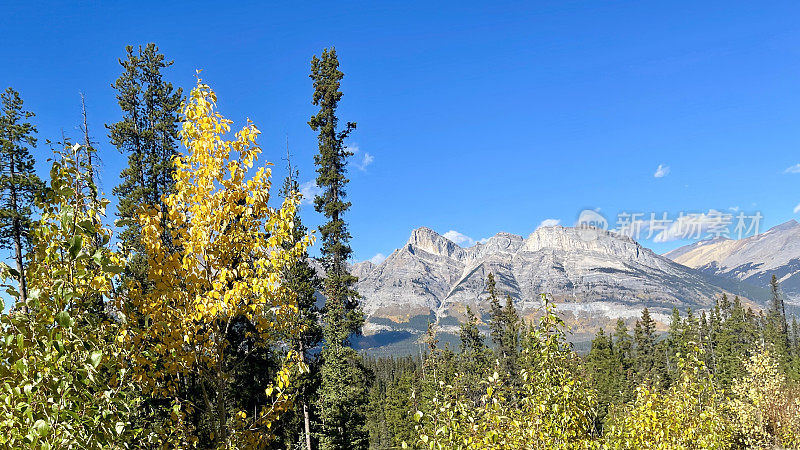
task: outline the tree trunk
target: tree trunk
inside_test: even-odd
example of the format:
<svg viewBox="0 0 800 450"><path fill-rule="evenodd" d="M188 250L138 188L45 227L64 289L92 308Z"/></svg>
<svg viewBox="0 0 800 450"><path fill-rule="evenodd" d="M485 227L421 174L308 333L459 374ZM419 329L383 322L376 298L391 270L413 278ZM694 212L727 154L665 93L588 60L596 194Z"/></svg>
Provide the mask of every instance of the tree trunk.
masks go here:
<svg viewBox="0 0 800 450"><path fill-rule="evenodd" d="M21 311L24 312L28 312L27 289L27 285L23 261L21 236L20 229L19 218L14 218L14 233L15 257L17 269L19 273L18 279L19 285L20 300L22 304Z"/></svg>
<svg viewBox="0 0 800 450"><path fill-rule="evenodd" d="M310 428L310 415L307 402L305 395L303 395L302 402L304 422L306 445L307 450L312 450L312 444ZM303 363L305 363L305 353L304 344L301 339L300 344L300 353Z"/></svg>
<svg viewBox="0 0 800 450"><path fill-rule="evenodd" d="M12 219L12 232L13 234L15 255L14 257L16 264L18 273L19 290L20 300L22 304L20 311L24 312L28 312L27 289L26 279L23 265L22 244L22 229L18 213L16 177L14 154L10 154L10 174L11 178L10 193L11 206L14 216Z"/></svg>

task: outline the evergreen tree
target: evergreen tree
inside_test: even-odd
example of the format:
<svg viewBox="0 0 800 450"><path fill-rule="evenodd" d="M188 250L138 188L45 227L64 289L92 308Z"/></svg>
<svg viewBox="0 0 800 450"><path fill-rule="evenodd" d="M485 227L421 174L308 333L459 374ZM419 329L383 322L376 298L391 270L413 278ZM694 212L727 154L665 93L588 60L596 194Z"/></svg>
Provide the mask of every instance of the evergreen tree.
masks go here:
<svg viewBox="0 0 800 450"><path fill-rule="evenodd" d="M490 272L487 277L486 286L486 290L488 294L488 299L490 310L490 319L489 323L490 333L493 342L497 343L502 340L503 330L503 312L496 289L496 282L493 273Z"/></svg>
<svg viewBox="0 0 800 450"><path fill-rule="evenodd" d="M177 145L180 107L183 91L163 79L162 71L173 64L162 55L155 44L151 43L136 50L131 46L126 47L127 58L119 61L123 69L123 73L112 86L117 92L118 103L123 113L123 120L107 126L111 143L128 156L128 166L120 173L121 183L112 190L119 200L117 215L122 219L124 228L120 236L124 252L131 255L127 275L143 284L146 278L146 268L139 227L136 223L137 212L140 207L148 205L162 205L162 196L172 191L174 169L172 158L177 155ZM167 245L169 240L165 234L162 238Z"/></svg>
<svg viewBox="0 0 800 450"><path fill-rule="evenodd" d="M483 392L483 387L479 384L489 366L490 352L484 342L484 338L479 329L477 318L467 305L466 314L466 321L461 325L460 332L460 339L459 372L462 376L463 387L467 392L467 396L473 400L478 400Z"/></svg>
<svg viewBox="0 0 800 450"><path fill-rule="evenodd" d="M298 409L297 415L302 418L302 430L298 432L291 432L289 438L292 442L296 441L297 436L302 435L303 444L308 450L312 449L311 414L310 407L318 386L317 378L319 374L319 368L311 360L310 351L319 345L322 339L322 332L319 322L320 316L316 301L316 293L322 287L322 283L308 260L308 254L304 253L297 261L288 266L283 276L285 282L289 289L297 295L298 312L296 316L298 323L297 329L303 330L300 334L292 337L290 346L300 355L304 362L309 362L310 372L299 381ZM298 207L293 218L294 227L291 233L292 240L286 242L286 250L292 248L306 236L307 228L302 224ZM289 163L288 169L289 173L284 182L282 193L285 198L299 193L298 174Z"/></svg>
<svg viewBox="0 0 800 450"><path fill-rule="evenodd" d="M506 376L515 376L517 372L517 360L519 355L520 339L520 320L511 297L507 294L505 305L501 306L496 289L496 280L491 272L487 278L487 291L489 295L490 311L490 329L492 341L495 345L495 353L501 369Z"/></svg>
<svg viewBox="0 0 800 450"><path fill-rule="evenodd" d="M590 351L586 359L586 368L598 395L597 428L601 429L611 405L621 403L625 386L624 372L622 364L615 351L612 335L607 336L601 327L592 342Z"/></svg>
<svg viewBox="0 0 800 450"><path fill-rule="evenodd" d="M340 82L344 75L339 69L339 62L334 48L323 50L320 57L315 56L311 62L311 77L315 89L312 102L320 111L309 120L310 127L318 133L319 153L314 157L318 175L316 182L323 192L314 199L316 211L322 213L328 220L320 229L321 241L321 261L325 270L324 291L326 300L323 312L323 343L319 410L321 423L320 448L325 449L366 449L369 442L365 421L369 376L358 354L349 344L349 337L354 333L359 333L363 322L363 314L358 302L358 294L353 287L358 278L348 273L347 262L352 252L349 245L350 235L343 217L351 204L346 201L346 172L347 158L352 155L343 142L357 125L349 121L342 131L338 129L337 105L342 96Z"/></svg>
<svg viewBox="0 0 800 450"><path fill-rule="evenodd" d="M791 330L791 344L792 366L790 374L792 379L796 380L800 379L800 327L795 316L793 316Z"/></svg>
<svg viewBox="0 0 800 450"><path fill-rule="evenodd" d="M2 192L2 204L0 204L0 247L12 250L16 268L15 276L18 282L18 303L17 308L21 311L27 311L28 303L25 256L26 250L30 245L30 234L32 209L37 193L41 191L43 184L34 171L34 159L29 151L29 147L34 147L37 141L35 137L36 129L28 120L35 114L23 109L23 101L18 92L9 87L0 96L2 103L2 115L0 115L0 192Z"/></svg>
<svg viewBox="0 0 800 450"><path fill-rule="evenodd" d="M478 323L477 318L468 305L466 308L466 320L461 326L459 335L460 339L460 348L461 354L471 359L482 358L487 350L481 333L478 327Z"/></svg>
<svg viewBox="0 0 800 450"><path fill-rule="evenodd" d="M755 326L755 324L748 324L748 318L739 298L735 297L732 305L724 294L719 304L719 311L717 321L717 329L712 342L715 363L713 368L721 385L726 388L732 385L735 379L741 378L744 374L743 360L754 342L752 334L748 329Z"/></svg>
<svg viewBox="0 0 800 450"><path fill-rule="evenodd" d="M679 310L674 306L672 313L667 340L668 353L666 361L668 373L678 373L678 354L683 352L685 345L684 325L680 316Z"/></svg>
<svg viewBox="0 0 800 450"><path fill-rule="evenodd" d="M647 308L644 308L640 319L636 322L634 330L634 339L635 347L634 351L635 359L635 369L639 382L656 382L656 358L655 335L655 322L651 317Z"/></svg>
<svg viewBox="0 0 800 450"><path fill-rule="evenodd" d="M618 318L612 338L614 354L619 363L622 374L621 386L620 387L621 403L625 403L629 401L633 398L634 377L633 368L633 348L632 339L628 331L626 324L622 318Z"/></svg>
<svg viewBox="0 0 800 450"><path fill-rule="evenodd" d="M417 357L390 357L367 358L365 362L370 369L376 376L370 391L370 403L368 423L370 432L370 449L385 450L401 448L403 442L413 442L416 436L414 428L415 422L409 418L414 411L412 399L413 394L418 386L420 361Z"/></svg>
<svg viewBox="0 0 800 450"><path fill-rule="evenodd" d="M764 323L763 332L765 341L772 347L773 354L783 370L788 368L790 361L790 348L788 328L785 312L785 307L779 284L775 275L773 275L770 284L771 299L769 308L764 319Z"/></svg>
<svg viewBox="0 0 800 450"><path fill-rule="evenodd" d="M174 168L171 160L177 153L177 148L182 90L163 80L162 71L172 65L158 50L155 44L151 43L143 47L126 46L126 58L118 60L123 72L111 86L116 92L116 98L123 115L120 121L106 125L111 144L127 156L128 164L120 173L121 183L111 190L118 200L117 212L122 230L119 237L127 262L123 276L123 286L137 286L146 294L152 287L147 274L148 265L137 214L140 207L159 206L165 210L161 197L172 192ZM167 399L149 395L143 401L134 420L137 426L144 427L170 415L170 405ZM273 357L263 352L253 353L237 373L232 385L244 386L247 390L235 389L232 394L246 396L246 401L260 401L248 394L262 385L260 381L242 381L256 364L256 359L264 360ZM195 399L196 404L202 404L201 380L190 374L179 384L182 396ZM200 430L200 436L210 436L202 430L209 425L208 415L197 409L189 420ZM238 327L226 338L245 345L252 343L250 339L242 336L248 324L236 321ZM129 323L145 326L145 317L128 302L127 307ZM161 222L162 230L167 228L167 216L163 215ZM168 233L163 233L161 239L168 243ZM170 252L176 250L171 244L165 247ZM267 374L263 372L259 378L264 378ZM236 354L226 356L235 359Z"/></svg>
<svg viewBox="0 0 800 450"><path fill-rule="evenodd" d="M709 347L710 341L710 330L709 319L705 311L701 311L699 322L698 343L701 349L703 349L706 354L706 360L708 365L708 358L711 354Z"/></svg>

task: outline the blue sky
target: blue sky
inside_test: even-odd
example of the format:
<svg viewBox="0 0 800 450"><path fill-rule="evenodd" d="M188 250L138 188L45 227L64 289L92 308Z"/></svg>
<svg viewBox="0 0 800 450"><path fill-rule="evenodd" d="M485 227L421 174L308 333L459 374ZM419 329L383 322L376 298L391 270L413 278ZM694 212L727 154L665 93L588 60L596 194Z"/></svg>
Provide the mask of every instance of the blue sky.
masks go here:
<svg viewBox="0 0 800 450"><path fill-rule="evenodd" d="M275 177L283 177L282 159L287 136L303 182L313 178L316 137L306 123L312 113L309 59L323 48L335 44L346 76L340 117L359 124L349 143L359 151L350 168L351 228L356 261L403 246L413 228L425 225L443 233L453 230L476 241L502 231L527 235L548 218L570 226L584 209L598 210L613 224L621 212L657 213L676 218L682 212L761 213L762 230L798 216L800 173L785 173L800 160L800 2L592 2L309 2L216 4L211 2L4 2L0 19L0 87L14 86L35 113L41 142L36 154L43 176L49 151L43 139L79 135L80 91L87 95L90 125L104 161L102 189L110 193L126 160L108 142L104 125L122 117L110 85L121 72L116 59L124 56L124 45L155 42L175 64L166 74L176 85L191 88L196 68L220 95L219 111L240 123L249 116L262 131L263 158L276 163ZM642 243L661 253L687 241L649 241ZM308 206L302 215L308 225L320 224L320 217Z"/></svg>

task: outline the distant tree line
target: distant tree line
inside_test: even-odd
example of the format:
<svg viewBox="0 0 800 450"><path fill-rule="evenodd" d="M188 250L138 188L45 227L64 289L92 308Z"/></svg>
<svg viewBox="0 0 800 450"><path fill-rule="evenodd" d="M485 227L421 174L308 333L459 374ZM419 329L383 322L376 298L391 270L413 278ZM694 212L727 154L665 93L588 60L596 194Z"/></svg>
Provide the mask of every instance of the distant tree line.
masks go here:
<svg viewBox="0 0 800 450"><path fill-rule="evenodd" d="M646 448L654 444L672 448L770 448L774 445L800 446L800 388L800 334L794 317L789 326L778 282L773 276L767 309L756 312L744 306L738 297L721 296L709 310L696 313L689 309L683 316L675 308L668 331L661 334L646 307L630 331L621 318L609 334L600 328L586 357L577 356L566 339L565 326L546 297L544 315L534 324L521 320L509 298L502 307L492 274L487 278L487 299L489 306L488 339L480 333L478 318L467 308L467 320L461 325L459 350L439 346L433 327L429 330L425 357L385 357L366 360L376 376L370 393L369 422L371 448L387 449L416 446L427 448ZM409 423L408 412L414 412L416 421Z"/></svg>

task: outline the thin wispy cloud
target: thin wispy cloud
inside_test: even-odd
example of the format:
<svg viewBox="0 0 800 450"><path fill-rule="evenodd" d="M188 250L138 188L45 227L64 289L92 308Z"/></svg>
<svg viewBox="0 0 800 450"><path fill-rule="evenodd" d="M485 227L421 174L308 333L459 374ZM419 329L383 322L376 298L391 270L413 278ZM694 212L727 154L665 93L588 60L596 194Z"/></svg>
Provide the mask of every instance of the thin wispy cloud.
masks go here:
<svg viewBox="0 0 800 450"><path fill-rule="evenodd" d="M653 176L656 178L662 178L668 175L670 171L670 167L666 165L662 164L659 164Z"/></svg>
<svg viewBox="0 0 800 450"><path fill-rule="evenodd" d="M460 246L470 247L476 244L476 241L472 238L454 230L450 230L443 234L443 238L444 237Z"/></svg>
<svg viewBox="0 0 800 450"><path fill-rule="evenodd" d="M558 219L549 218L544 220L538 225L537 230L538 228L547 227L551 227L559 225L561 221Z"/></svg>
<svg viewBox="0 0 800 450"><path fill-rule="evenodd" d="M362 159L361 158L361 162L357 164L357 166L360 170L365 171L368 165L369 166L374 161L374 157L369 153L365 152Z"/></svg>
<svg viewBox="0 0 800 450"><path fill-rule="evenodd" d="M374 162L374 156L368 152L364 152L362 153L358 145L359 144L351 144L347 145L347 149L354 154L355 160L354 164L356 168L362 171L366 171L367 167Z"/></svg>
<svg viewBox="0 0 800 450"><path fill-rule="evenodd" d="M789 174L796 174L800 173L800 163L793 165L784 170L784 173Z"/></svg>
<svg viewBox="0 0 800 450"><path fill-rule="evenodd" d="M382 253L377 253L376 255L369 259L369 260L372 264L377 265L381 264L387 257Z"/></svg>
<svg viewBox="0 0 800 450"><path fill-rule="evenodd" d="M794 207L793 212L796 214L800 212L800 204L798 204L798 205Z"/></svg>
<svg viewBox="0 0 800 450"><path fill-rule="evenodd" d="M312 180L301 184L299 187L300 193L302 196L301 205L309 205L314 203L314 197L322 193L322 189L316 185L316 181Z"/></svg>

